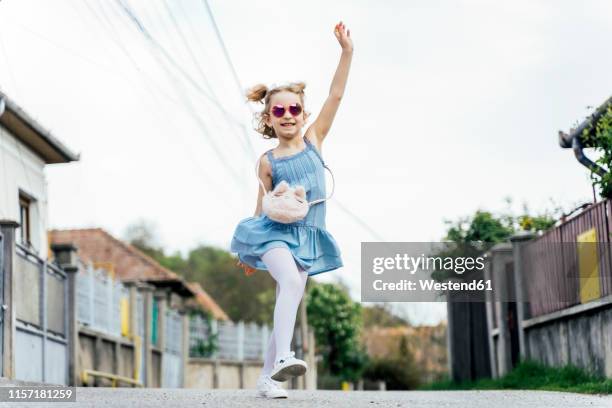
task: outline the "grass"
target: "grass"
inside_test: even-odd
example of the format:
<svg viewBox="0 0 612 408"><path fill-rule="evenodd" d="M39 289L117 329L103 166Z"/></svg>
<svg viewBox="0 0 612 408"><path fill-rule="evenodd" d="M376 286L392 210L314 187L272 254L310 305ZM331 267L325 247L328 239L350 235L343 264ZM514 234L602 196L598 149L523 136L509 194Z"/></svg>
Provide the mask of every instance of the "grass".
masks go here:
<svg viewBox="0 0 612 408"><path fill-rule="evenodd" d="M550 367L531 361L525 361L517 365L510 373L499 379L483 379L459 383L454 382L448 379L424 385L421 390L484 390L503 389L560 391L593 394L612 394L612 380L590 374L574 366L568 365L560 368Z"/></svg>

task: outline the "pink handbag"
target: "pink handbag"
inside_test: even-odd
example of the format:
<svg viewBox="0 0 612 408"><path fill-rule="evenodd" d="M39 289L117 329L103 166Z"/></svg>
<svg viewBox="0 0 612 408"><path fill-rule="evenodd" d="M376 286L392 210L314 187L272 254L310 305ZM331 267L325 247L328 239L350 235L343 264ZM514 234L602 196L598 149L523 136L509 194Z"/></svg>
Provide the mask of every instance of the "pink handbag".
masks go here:
<svg viewBox="0 0 612 408"><path fill-rule="evenodd" d="M331 169L324 164L323 165L330 173L332 177L332 191L328 197L308 202L306 198L306 193L304 187L300 185L295 186L291 186L284 180L278 183L273 190L268 192L259 176L259 170L261 157L257 160L256 169L256 175L264 192L262 199L262 212L271 219L277 222L287 224L302 220L307 214L311 206L330 199L334 193L335 183Z"/></svg>

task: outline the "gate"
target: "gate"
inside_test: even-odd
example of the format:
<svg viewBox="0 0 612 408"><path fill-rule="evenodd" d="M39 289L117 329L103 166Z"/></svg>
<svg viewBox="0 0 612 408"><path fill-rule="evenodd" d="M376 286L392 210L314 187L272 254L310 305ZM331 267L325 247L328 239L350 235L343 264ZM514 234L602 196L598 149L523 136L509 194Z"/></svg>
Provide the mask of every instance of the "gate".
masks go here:
<svg viewBox="0 0 612 408"><path fill-rule="evenodd" d="M3 366L4 344L3 345L4 333L3 329L4 327L4 312L6 308L4 302L4 275L5 277L4 268L4 242L3 235L0 231L0 376L2 376L4 372Z"/></svg>
<svg viewBox="0 0 612 408"><path fill-rule="evenodd" d="M15 335L15 378L21 380L60 384L68 384L68 344L67 333L68 325L67 282L66 273L56 265L40 258L36 253L23 246L16 244L15 270L13 274L15 289L16 330Z"/></svg>

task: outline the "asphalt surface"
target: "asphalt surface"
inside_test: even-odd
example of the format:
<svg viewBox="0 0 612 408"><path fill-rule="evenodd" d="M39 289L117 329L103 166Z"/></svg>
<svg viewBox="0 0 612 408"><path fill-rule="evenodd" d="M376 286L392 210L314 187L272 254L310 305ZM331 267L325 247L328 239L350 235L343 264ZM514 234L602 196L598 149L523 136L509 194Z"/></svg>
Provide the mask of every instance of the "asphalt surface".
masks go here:
<svg viewBox="0 0 612 408"><path fill-rule="evenodd" d="M40 402L0 403L4 407L33 407L40 406L56 408L63 407L185 407L250 407L348 407L352 408L367 407L388 407L433 408L445 407L478 408L507 407L513 408L530 407L562 408L601 407L612 408L612 396L603 396L541 391L356 391L333 391L321 390L313 391L289 390L289 399L271 400L257 397L254 390L150 389L114 388L77 388L77 402Z"/></svg>

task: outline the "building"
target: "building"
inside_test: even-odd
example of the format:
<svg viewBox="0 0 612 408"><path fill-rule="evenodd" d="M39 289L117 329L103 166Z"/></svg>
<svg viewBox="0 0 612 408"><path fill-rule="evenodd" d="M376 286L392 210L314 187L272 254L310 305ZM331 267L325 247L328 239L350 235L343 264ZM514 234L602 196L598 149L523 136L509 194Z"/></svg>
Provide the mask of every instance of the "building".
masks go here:
<svg viewBox="0 0 612 408"><path fill-rule="evenodd" d="M49 238L55 251L59 248L72 248L78 261L76 280L76 298L77 324L79 332L74 382L78 384L113 385L113 381L140 386L155 387L181 387L186 385L186 371L189 360L189 311L198 308L207 312L216 320L228 320L228 316L210 296L198 285L190 284L175 273L165 268L138 249L116 238L101 228L56 230L49 231Z"/></svg>
<svg viewBox="0 0 612 408"><path fill-rule="evenodd" d="M80 157L66 147L46 129L5 94L0 91L0 289L0 304L6 306L1 309L0 338L1 347L0 372L3 378L28 379L66 384L68 380L68 329L65 317L67 313L64 294L68 284L66 272L47 260L47 184L44 172L45 165L75 162Z"/></svg>

